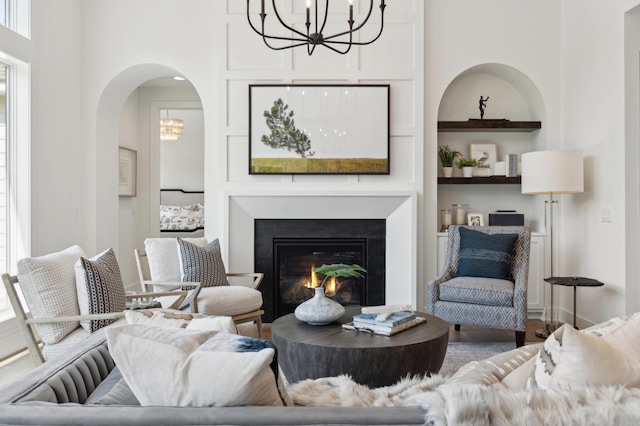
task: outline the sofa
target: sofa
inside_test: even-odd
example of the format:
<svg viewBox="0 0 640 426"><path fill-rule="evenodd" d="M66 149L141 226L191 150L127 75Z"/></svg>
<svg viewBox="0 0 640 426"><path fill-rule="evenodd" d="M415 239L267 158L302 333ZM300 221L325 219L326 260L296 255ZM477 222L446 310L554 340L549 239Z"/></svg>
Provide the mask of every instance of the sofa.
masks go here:
<svg viewBox="0 0 640 426"><path fill-rule="evenodd" d="M115 328L100 330L68 352L41 365L18 381L0 389L0 424L103 424L107 425L162 424L306 425L311 424L371 425L522 424L640 424L640 337L640 313L624 318L616 318L580 332L566 325L551 335L544 344L528 345L483 360L471 361L450 377L439 376L406 378L392 386L371 389L353 382L348 375L302 381L286 387L294 406L185 407L157 405L141 406L131 393L118 388L117 368L108 347L106 334L113 333ZM556 375L545 376L555 370Z"/></svg>
<svg viewBox="0 0 640 426"><path fill-rule="evenodd" d="M105 331L101 329L69 351L37 367L19 380L0 389L0 424L76 425L83 424L118 425L157 425L180 424L237 425L313 425L317 424L372 425L423 425L425 412L418 407L369 407L356 409L348 407L282 407L252 406L230 407L177 407L139 406L137 401L122 401L117 405L105 405L95 401L113 389L116 382L109 376L114 370L115 364L108 349Z"/></svg>

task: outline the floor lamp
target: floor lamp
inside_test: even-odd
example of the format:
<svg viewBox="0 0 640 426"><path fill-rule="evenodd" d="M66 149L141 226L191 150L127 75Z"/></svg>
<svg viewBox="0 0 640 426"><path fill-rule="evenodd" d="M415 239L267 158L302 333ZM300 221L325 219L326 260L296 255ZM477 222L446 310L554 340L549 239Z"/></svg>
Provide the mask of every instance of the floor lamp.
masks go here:
<svg viewBox="0 0 640 426"><path fill-rule="evenodd" d="M523 154L521 160L522 175L521 190L522 194L548 194L549 198L545 202L545 224L550 244L550 266L551 276L554 276L554 225L553 221L554 215L554 207L559 202L553 198L555 194L565 194L580 193L584 191L583 155L580 151L561 150L531 152ZM536 336L546 338L557 328L557 324L554 320L554 288L550 283L550 322L546 322L546 312L545 316L545 324L544 328L536 330Z"/></svg>

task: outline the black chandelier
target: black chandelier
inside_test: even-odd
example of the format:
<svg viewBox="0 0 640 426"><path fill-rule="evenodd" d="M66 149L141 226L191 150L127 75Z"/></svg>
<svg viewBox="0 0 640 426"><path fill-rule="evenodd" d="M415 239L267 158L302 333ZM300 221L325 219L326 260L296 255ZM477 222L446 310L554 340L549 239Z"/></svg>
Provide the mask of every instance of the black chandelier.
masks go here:
<svg viewBox="0 0 640 426"><path fill-rule="evenodd" d="M265 0L261 0L261 11L259 15L261 20L260 31L252 24L250 13L250 0L247 0L247 18L252 29L260 36L268 47L274 50L282 50L306 45L308 55L312 55L317 45L322 45L337 53L342 54L348 53L353 45L361 46L370 44L376 41L382 33L384 21L385 0L380 0L381 21L379 33L372 40L364 42L353 42L353 34L360 30L368 21L373 11L374 0L370 0L369 10L364 21L354 28L353 11L353 0L348 0L349 13L348 30L327 37L323 33L327 20L330 0L325 0L323 18L319 14L318 0L307 0L306 7L306 34L295 29L283 21L276 6L276 0L272 0L273 11L280 24L292 33L294 37L285 37L266 34L265 27L266 16L265 9ZM274 40L278 40L292 43L281 46L274 46L269 42ZM312 1L314 5L314 12L313 33L311 33ZM344 39L337 40L340 36ZM344 40L348 35L348 41Z"/></svg>

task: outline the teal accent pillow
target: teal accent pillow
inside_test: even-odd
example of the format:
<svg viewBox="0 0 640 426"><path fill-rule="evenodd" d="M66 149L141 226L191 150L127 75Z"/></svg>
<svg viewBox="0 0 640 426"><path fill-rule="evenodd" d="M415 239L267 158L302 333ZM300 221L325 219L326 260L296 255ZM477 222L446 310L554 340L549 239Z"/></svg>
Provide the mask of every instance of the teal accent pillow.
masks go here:
<svg viewBox="0 0 640 426"><path fill-rule="evenodd" d="M489 234L464 228L459 228L460 238L460 251L458 269L457 267L456 276L463 276L493 278L509 280L513 281L511 273L511 266L514 254L514 249L518 234Z"/></svg>

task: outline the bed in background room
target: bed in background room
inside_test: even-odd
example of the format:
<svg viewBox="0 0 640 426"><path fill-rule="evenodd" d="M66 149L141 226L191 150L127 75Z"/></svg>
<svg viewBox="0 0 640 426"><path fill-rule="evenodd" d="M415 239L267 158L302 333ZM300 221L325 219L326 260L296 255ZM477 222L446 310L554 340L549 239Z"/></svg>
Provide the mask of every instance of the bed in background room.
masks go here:
<svg viewBox="0 0 640 426"><path fill-rule="evenodd" d="M204 236L204 191L190 191L179 189L161 189L160 198L160 232L162 236L181 237L199 237Z"/></svg>

